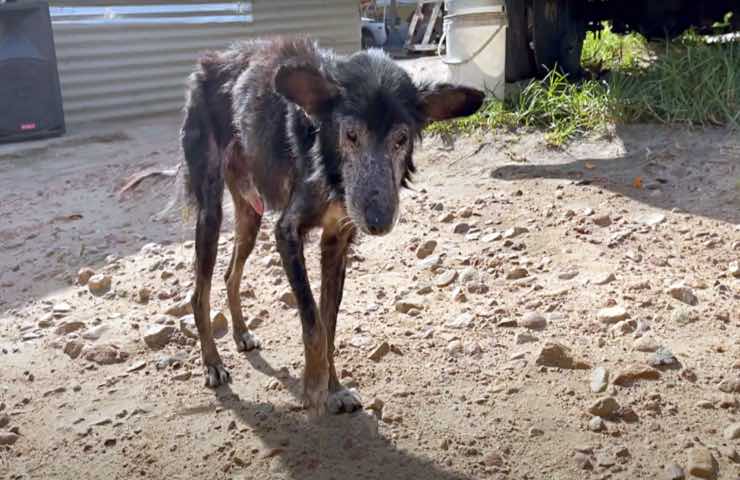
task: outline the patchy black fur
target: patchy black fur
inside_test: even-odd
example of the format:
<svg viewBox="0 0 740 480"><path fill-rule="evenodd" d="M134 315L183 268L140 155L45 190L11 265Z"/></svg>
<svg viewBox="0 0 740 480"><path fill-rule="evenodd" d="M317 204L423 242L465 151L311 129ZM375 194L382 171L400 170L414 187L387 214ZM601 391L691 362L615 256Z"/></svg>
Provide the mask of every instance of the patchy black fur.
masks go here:
<svg viewBox="0 0 740 480"><path fill-rule="evenodd" d="M449 85L418 85L381 51L361 52L341 59L306 39L240 42L227 51L204 54L190 80L181 137L186 164L187 187L197 206L196 241L196 286L192 301L209 385L216 386L229 380L212 338L209 319L211 278L215 264L225 184L234 199L236 219L234 249L227 276L227 291L237 345L241 350L260 346L243 322L239 297L239 284L244 262L254 246L264 207L281 213L274 231L284 269L297 300L302 323L306 358L305 389L310 404L315 407L323 401L322 392L343 392L337 379L332 355L335 324L344 282L347 247L357 228L374 235L389 232L397 220L399 189L408 184L414 171L413 148L427 122L472 114L480 107L484 95L477 90ZM320 312L311 292L303 256L303 235L314 227L322 227L322 290ZM357 406L345 396L344 410Z"/></svg>

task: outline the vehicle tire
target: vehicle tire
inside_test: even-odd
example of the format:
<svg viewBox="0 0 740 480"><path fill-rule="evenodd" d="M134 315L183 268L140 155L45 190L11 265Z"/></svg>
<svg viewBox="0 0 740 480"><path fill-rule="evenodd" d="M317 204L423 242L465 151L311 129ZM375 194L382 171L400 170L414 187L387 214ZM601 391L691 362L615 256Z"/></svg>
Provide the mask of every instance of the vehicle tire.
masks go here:
<svg viewBox="0 0 740 480"><path fill-rule="evenodd" d="M506 45L505 76L507 82L514 82L531 78L537 75L538 70L535 61L534 53L530 46L532 38L532 32L529 25L530 21L528 13L532 12L531 1L515 0L506 1L508 23Z"/></svg>
<svg viewBox="0 0 740 480"><path fill-rule="evenodd" d="M376 47L376 43L374 37L369 31L363 30L361 33L361 48L364 50L370 48Z"/></svg>
<svg viewBox="0 0 740 480"><path fill-rule="evenodd" d="M574 77L581 76L580 60L585 33L585 22L579 14L582 4L581 0L534 0L533 7L533 34L534 54L536 65L540 75L544 75L548 71L557 66L564 72Z"/></svg>

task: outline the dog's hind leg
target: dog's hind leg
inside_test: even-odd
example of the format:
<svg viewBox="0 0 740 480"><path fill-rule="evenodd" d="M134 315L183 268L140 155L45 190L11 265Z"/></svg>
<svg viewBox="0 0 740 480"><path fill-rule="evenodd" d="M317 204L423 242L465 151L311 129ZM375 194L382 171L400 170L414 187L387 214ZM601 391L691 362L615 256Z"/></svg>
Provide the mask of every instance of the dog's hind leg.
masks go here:
<svg viewBox="0 0 740 480"><path fill-rule="evenodd" d="M347 389L342 386L337 377L334 361L334 344L338 311L342 300L347 260L347 254L352 235L352 227L344 222L348 221L344 215L338 218L332 215L330 208L321 238L321 266L322 270L320 310L322 319L327 331L328 358L329 364L329 394L327 405L329 412L333 413L352 412L361 408L361 398L355 389Z"/></svg>
<svg viewBox="0 0 740 480"><path fill-rule="evenodd" d="M235 216L235 235L231 261L225 276L229 307L232 319L233 335L238 351L248 351L256 348L260 348L261 344L259 338L249 331L244 321L241 308L240 287L244 266L247 259L254 247L261 223L261 217L245 199L239 188L238 178L235 174L235 170L227 163L225 174L227 184L233 200ZM239 161L239 158L231 157L228 162Z"/></svg>

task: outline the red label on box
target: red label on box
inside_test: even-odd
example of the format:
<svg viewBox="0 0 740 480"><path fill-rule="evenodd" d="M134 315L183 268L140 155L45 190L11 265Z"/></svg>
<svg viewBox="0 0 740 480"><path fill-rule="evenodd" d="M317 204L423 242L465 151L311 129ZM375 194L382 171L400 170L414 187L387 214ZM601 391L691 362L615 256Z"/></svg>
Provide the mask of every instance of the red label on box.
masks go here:
<svg viewBox="0 0 740 480"><path fill-rule="evenodd" d="M32 122L33 123L24 123L20 125L20 128L22 131L33 130L37 128L37 124Z"/></svg>

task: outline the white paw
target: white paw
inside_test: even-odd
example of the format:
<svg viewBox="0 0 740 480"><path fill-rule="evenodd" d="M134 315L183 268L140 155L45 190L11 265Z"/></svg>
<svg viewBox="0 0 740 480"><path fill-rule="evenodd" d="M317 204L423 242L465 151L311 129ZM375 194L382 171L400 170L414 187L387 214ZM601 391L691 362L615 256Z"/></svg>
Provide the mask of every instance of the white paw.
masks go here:
<svg viewBox="0 0 740 480"><path fill-rule="evenodd" d="M225 368L221 363L216 365L211 365L207 366L205 374L206 379L205 383L207 387L214 388L230 383L231 379L229 372Z"/></svg>
<svg viewBox="0 0 740 480"><path fill-rule="evenodd" d="M362 408L362 400L357 390L353 388L349 389L344 388L331 394L327 401L327 408L329 412L333 414L346 413L350 413Z"/></svg>
<svg viewBox="0 0 740 480"><path fill-rule="evenodd" d="M261 340L255 334L250 331L246 331L239 336L236 336L235 339L238 351L250 351L256 349L260 349L262 345Z"/></svg>

